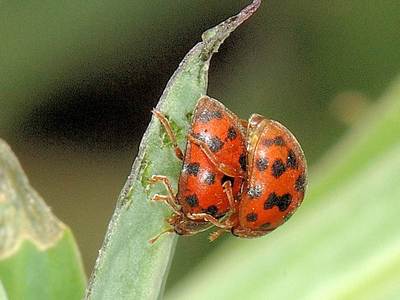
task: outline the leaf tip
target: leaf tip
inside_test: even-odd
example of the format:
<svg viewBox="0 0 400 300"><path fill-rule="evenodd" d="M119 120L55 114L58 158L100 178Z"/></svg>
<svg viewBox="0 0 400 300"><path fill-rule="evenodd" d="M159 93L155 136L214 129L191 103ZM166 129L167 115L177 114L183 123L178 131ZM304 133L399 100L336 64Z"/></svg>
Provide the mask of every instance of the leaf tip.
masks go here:
<svg viewBox="0 0 400 300"><path fill-rule="evenodd" d="M66 226L53 215L50 209L39 195L31 186L18 160L6 142L0 139L0 239L0 258L8 257L17 251L24 240L30 240L41 250L45 250L55 244L61 237Z"/></svg>
<svg viewBox="0 0 400 300"><path fill-rule="evenodd" d="M207 60L211 58L212 54L218 51L219 47L230 34L239 26L253 15L261 5L262 0L255 0L243 9L236 15L231 17L214 27L206 31L202 35L202 39L206 46L203 52L203 59Z"/></svg>

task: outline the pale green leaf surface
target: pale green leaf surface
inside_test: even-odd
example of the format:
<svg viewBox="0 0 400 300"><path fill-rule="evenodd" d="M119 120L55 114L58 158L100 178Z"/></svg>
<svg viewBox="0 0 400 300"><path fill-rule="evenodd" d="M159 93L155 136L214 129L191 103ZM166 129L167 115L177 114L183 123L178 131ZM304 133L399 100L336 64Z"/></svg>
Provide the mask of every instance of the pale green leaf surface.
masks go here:
<svg viewBox="0 0 400 300"><path fill-rule="evenodd" d="M8 298L6 292L2 283L0 279L0 300L8 300Z"/></svg>
<svg viewBox="0 0 400 300"><path fill-rule="evenodd" d="M0 277L4 283L11 299L36 299L40 300L51 299L69 300L76 299L82 299L86 281L77 247L74 239L70 230L66 228L62 237L51 247L44 251L37 248L35 244L27 240L22 243L16 253L0 262Z"/></svg>
<svg viewBox="0 0 400 300"><path fill-rule="evenodd" d="M35 299L81 299L84 291L86 280L79 252L70 230L53 215L42 199L30 185L17 159L5 142L0 139L0 280L4 286L5 291L10 299L22 299L26 300Z"/></svg>
<svg viewBox="0 0 400 300"><path fill-rule="evenodd" d="M93 273L86 294L86 299L157 299L162 293L166 273L175 247L176 239L175 235L164 236L151 246L147 241L166 227L165 218L171 213L163 204L150 202L151 195L155 193L165 193L164 189L160 186L149 188L148 180L152 174L167 175L175 187L182 164L174 155L170 144L165 137L164 131L160 126L159 121L153 118L142 140L138 154L127 182L121 193ZM180 146L184 145L192 111L199 97L206 94L209 63L212 55L233 30L253 14L260 4L260 1L255 1L238 15L229 19L204 33L202 42L198 43L186 56L170 80L156 108L168 116L176 133Z"/></svg>
<svg viewBox="0 0 400 300"><path fill-rule="evenodd" d="M384 98L378 107L374 107L362 124L349 134L348 138L333 151L332 160L319 170L320 178L316 187L311 179L309 184L310 192L298 213L286 224L264 238L253 240L240 240L232 238L167 294L167 299L186 299L188 294L192 300L204 299L397 299L400 294L400 236L398 232L400 221L398 214L400 210L400 105L400 86L398 82Z"/></svg>

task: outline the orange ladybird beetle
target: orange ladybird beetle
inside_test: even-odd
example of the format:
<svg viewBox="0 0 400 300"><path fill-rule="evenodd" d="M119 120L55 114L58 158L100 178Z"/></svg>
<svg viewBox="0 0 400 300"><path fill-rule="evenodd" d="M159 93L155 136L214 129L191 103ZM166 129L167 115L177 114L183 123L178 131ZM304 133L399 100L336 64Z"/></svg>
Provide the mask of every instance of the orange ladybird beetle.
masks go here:
<svg viewBox="0 0 400 300"><path fill-rule="evenodd" d="M270 232L288 220L302 202L307 184L307 165L302 149L295 137L282 124L253 113L248 122L240 120L217 101L204 96L199 102L196 108L188 141L183 170L179 180L179 192L175 197L165 177L153 176L151 182L164 181L170 196L155 195L154 200L165 200L174 208L175 213L169 220L176 233L187 235L203 231L214 225L220 229L210 235L210 240L214 240L227 231L231 231L233 235L246 238L262 236ZM198 178L193 180L189 175L188 167L197 157L199 161L197 172L213 170L219 178L213 188L204 185ZM225 148L219 147L219 142L212 141L211 135L207 139L200 134L213 132L216 137L229 136L230 127L236 131L236 142L230 141ZM167 121L160 113L155 112L166 129L175 146L177 154L182 153L177 146ZM196 206L191 206L192 195L196 195ZM218 214L209 209L210 205L218 207ZM220 115L217 111L222 113L223 117L214 117ZM204 124L204 119L209 121Z"/></svg>
<svg viewBox="0 0 400 300"><path fill-rule="evenodd" d="M220 220L230 218L236 206L235 202L242 186L243 179L246 175L246 159L245 128L239 118L227 109L218 101L205 96L198 101L194 112L185 153L178 147L175 136L168 120L161 112L153 109L153 115L159 119L175 149L176 156L183 161L183 165L178 184L178 192L175 193L167 177L160 175L153 175L150 180L151 185L158 182L164 183L168 195L154 195L152 200L166 202L175 213L167 220L172 227L159 234L149 242L153 243L162 234L168 232L175 232L180 235L191 235L208 229L214 225L220 227L225 225Z"/></svg>
<svg viewBox="0 0 400 300"><path fill-rule="evenodd" d="M258 114L252 114L248 124L246 141L247 145L247 176L243 186L235 215L228 221L232 234L239 237L251 238L265 235L275 229L289 219L300 205L304 197L307 180L307 167L306 160L300 145L296 139L287 128L275 121L269 120Z"/></svg>

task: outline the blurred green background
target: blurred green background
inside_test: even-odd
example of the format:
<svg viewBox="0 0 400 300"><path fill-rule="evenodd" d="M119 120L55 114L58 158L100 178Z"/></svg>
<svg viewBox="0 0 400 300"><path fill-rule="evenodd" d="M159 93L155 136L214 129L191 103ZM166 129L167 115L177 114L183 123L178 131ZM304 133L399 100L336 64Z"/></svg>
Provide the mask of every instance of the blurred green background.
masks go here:
<svg viewBox="0 0 400 300"><path fill-rule="evenodd" d="M128 176L141 137L150 118L150 110L157 102L168 80L185 54L200 38L202 32L237 12L250 1L217 0L131 1L30 1L0 2L0 136L9 143L20 160L32 184L50 205L57 216L72 228L80 247L88 275L92 269L119 192ZM400 1L265 1L256 15L229 38L212 61L209 80L209 95L220 100L244 119L255 111L281 122L291 129L301 142L311 167L361 116L397 75L400 69ZM204 235L179 240L167 287L171 287L206 256L224 243L224 238L210 245Z"/></svg>

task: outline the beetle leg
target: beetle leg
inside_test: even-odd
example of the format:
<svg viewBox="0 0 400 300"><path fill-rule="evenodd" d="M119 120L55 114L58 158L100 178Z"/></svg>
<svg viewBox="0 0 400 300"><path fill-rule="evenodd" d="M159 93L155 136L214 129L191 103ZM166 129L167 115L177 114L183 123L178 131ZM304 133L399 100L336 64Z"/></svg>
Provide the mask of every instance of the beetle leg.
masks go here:
<svg viewBox="0 0 400 300"><path fill-rule="evenodd" d="M174 212L179 213L180 213L180 207L178 203L176 198L175 193L169 180L166 176L160 175L153 175L149 180L149 184L154 184L159 182L163 183L167 191L168 195L163 195L155 194L152 198L153 201L163 201L169 205Z"/></svg>
<svg viewBox="0 0 400 300"><path fill-rule="evenodd" d="M199 146L204 153L207 157L219 171L230 177L244 177L244 172L240 170L238 170L218 161L218 160L214 154L205 142L197 138L190 134L188 136L188 140Z"/></svg>
<svg viewBox="0 0 400 300"><path fill-rule="evenodd" d="M231 210L236 207L236 202L237 202L234 197L233 193L232 186L231 182L228 180L224 182L222 186L223 186L223 189L227 196Z"/></svg>
<svg viewBox="0 0 400 300"><path fill-rule="evenodd" d="M178 159L183 160L184 156L182 150L179 148L175 134L174 134L170 123L164 114L159 111L153 108L152 112L155 117L159 119L165 130L174 148L175 154L176 155Z"/></svg>
<svg viewBox="0 0 400 300"><path fill-rule="evenodd" d="M220 222L219 220L212 216L206 213L195 213L193 214L187 214L187 217L192 220L200 220L207 221L211 223L217 227L223 229L229 229L231 228L231 224L228 222Z"/></svg>
<svg viewBox="0 0 400 300"><path fill-rule="evenodd" d="M162 235L169 233L174 233L174 229L173 228L169 228L167 229L166 229L159 233L148 241L150 244L154 244Z"/></svg>
<svg viewBox="0 0 400 300"><path fill-rule="evenodd" d="M226 232L228 231L225 229L219 229L213 232L209 235L209 241L212 242L214 241Z"/></svg>

